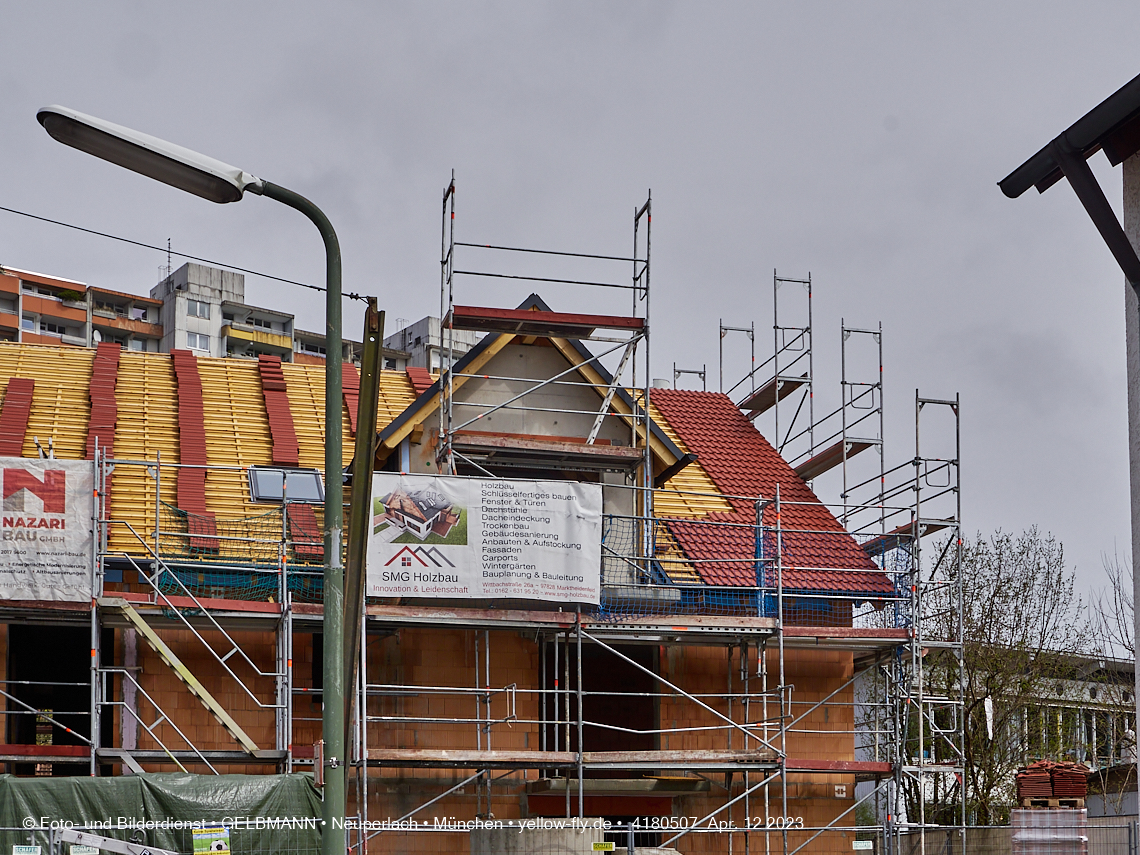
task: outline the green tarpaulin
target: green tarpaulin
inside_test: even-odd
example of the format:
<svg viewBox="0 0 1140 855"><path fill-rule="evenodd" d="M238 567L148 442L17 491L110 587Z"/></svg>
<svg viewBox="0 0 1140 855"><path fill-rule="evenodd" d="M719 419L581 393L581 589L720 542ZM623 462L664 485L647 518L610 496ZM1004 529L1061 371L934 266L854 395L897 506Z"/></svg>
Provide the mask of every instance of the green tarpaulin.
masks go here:
<svg viewBox="0 0 1140 855"><path fill-rule="evenodd" d="M65 825L86 826L95 834L192 855L194 847L193 823L224 824L230 829L229 842L233 855L315 855L320 849L321 798L309 775L195 775L172 773L151 774L98 778L83 777L29 778L0 775L0 855L10 855L12 846L30 843L41 846L43 855L48 855L49 833L27 829L44 823L57 829ZM69 855L65 844L56 855Z"/></svg>

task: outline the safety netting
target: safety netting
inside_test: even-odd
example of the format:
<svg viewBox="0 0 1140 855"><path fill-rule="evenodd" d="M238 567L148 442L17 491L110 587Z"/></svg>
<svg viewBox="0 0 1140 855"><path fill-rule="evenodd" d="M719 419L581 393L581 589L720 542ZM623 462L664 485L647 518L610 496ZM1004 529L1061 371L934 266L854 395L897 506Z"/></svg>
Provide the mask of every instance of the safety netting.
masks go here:
<svg viewBox="0 0 1140 855"><path fill-rule="evenodd" d="M866 538L854 539L845 531L796 531L726 520L669 519L605 516L602 529L602 593L598 616L615 621L649 615L697 615L739 617L781 617L789 625L899 627L909 624L909 593L913 556L909 537L879 538L865 550L859 547Z"/></svg>
<svg viewBox="0 0 1140 855"><path fill-rule="evenodd" d="M605 515L602 522L601 597L596 616L614 621L644 616L689 615L782 618L787 625L902 627L910 624L910 588L915 560L912 537L904 535L852 535L845 531L799 531L718 519L654 518ZM323 597L323 546L319 521L310 506L279 506L252 517L226 518L193 514L163 503L157 535L161 563L155 581L163 594L257 601L279 601L286 593L299 602L320 602Z"/></svg>
<svg viewBox="0 0 1140 855"><path fill-rule="evenodd" d="M193 514L163 502L157 535L159 556L163 561L156 581L163 593L258 601L278 600L282 595L282 571L287 589L295 600L318 603L323 597L323 547L319 522L310 507L293 505L277 507L256 516L227 518Z"/></svg>

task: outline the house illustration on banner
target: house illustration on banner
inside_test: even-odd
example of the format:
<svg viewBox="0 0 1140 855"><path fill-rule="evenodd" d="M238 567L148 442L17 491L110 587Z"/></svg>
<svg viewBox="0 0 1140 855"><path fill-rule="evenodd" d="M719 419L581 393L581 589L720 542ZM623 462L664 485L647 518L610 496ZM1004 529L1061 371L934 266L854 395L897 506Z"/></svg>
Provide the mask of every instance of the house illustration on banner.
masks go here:
<svg viewBox="0 0 1140 855"><path fill-rule="evenodd" d="M394 491L382 499L386 517L395 525L422 540L432 533L442 537L447 537L453 527L459 520L461 509L454 506L447 497L435 491L425 490L409 492L401 488Z"/></svg>

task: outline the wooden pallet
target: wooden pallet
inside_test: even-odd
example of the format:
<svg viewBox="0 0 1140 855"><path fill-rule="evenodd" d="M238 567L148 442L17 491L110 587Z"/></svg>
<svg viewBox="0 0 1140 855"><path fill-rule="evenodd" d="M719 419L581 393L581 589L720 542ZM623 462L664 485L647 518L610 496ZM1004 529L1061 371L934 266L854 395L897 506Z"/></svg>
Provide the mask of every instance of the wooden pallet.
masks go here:
<svg viewBox="0 0 1140 855"><path fill-rule="evenodd" d="M1085 807L1085 800L1078 798L1059 799L1049 798L1025 798L1020 801L1023 808L1069 808L1080 809Z"/></svg>

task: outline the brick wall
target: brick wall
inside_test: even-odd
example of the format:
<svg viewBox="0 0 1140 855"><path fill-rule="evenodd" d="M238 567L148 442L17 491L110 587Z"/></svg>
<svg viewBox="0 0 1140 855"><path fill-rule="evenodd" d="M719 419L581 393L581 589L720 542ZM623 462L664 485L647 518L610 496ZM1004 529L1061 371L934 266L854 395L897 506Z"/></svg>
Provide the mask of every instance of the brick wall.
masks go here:
<svg viewBox="0 0 1140 855"><path fill-rule="evenodd" d="M463 630L406 629L369 645L370 679L379 683L442 687L474 686L475 632ZM742 692L738 650L730 657L725 647L662 646L658 656L662 676L691 693L712 696L701 699L722 713L730 714L728 694ZM398 818L471 774L466 770L374 769L370 785L370 818ZM852 689L848 688L800 722L796 730L819 732L789 734L788 753L792 756L816 759L854 759ZM785 654L785 680L794 686L793 717L828 695L853 675L852 655L844 652L790 650ZM789 775L789 814L809 826L823 826L854 803L854 775ZM659 701L660 727L694 729L661 736L662 749L722 749L730 746L726 730L700 730L723 723L716 716L681 696ZM368 730L371 747L408 748L476 748L475 724L449 723L373 723ZM512 632L492 632L491 686L517 683L520 690L539 687L539 650L534 638ZM476 717L476 705L471 697L419 692L372 699L370 715L418 717ZM538 777L533 770L495 778L491 811L501 820L526 816L525 783ZM423 852L456 851L461 835L420 834L416 835L379 835L370 845L372 852ZM725 785L734 796L743 791L743 776L716 775L710 792L675 799L675 810L684 815L703 817L727 801ZM539 727L516 722L512 727L497 723L492 730L492 748L539 748ZM416 816L474 818L477 801L474 786L468 786ZM693 835L682 840L681 852L728 852L729 835ZM851 837L842 832L828 832L803 851L815 853L851 852ZM539 718L538 695L518 694L517 715L522 720ZM770 688L778 684L778 658L774 651L768 657ZM782 815L779 787L771 789L769 815ZM764 800L759 792L751 801L752 817L765 816ZM746 824L743 801L730 814L739 828ZM743 720L742 702L735 698L730 712L735 720ZM748 710L752 721L761 719L761 706L754 702ZM741 748L745 737L738 731L732 734L731 747ZM794 831L788 836L794 847L808 836ZM751 846L764 846L763 833L752 834ZM782 836L772 833L771 845L782 851ZM502 716L502 705L497 699L492 706L492 717ZM847 798L836 798L835 785L846 786ZM743 832L733 835L734 846L744 846ZM759 692L759 680L753 676L749 689ZM772 705L769 715L773 721L779 713Z"/></svg>
<svg viewBox="0 0 1140 855"><path fill-rule="evenodd" d="M475 689L476 630L404 628L390 635L368 638L369 681L432 688ZM492 726L492 749L540 749L539 716L540 648L534 636L523 631L491 631L491 673L488 681L493 689L517 685L517 721ZM658 647L655 656L661 675L737 721L743 721L739 649L672 645ZM188 630L158 626L163 639L262 748L274 746L274 712L257 706ZM138 644L139 683L199 748L235 750L236 744L149 647ZM372 819L401 816L471 774L469 770L373 769L370 778L369 814ZM852 691L849 687L801 721L787 739L789 756L818 759L854 759ZM798 715L851 678L852 654L827 650L788 650L785 655L785 681L794 686L792 715ZM745 744L742 733L712 729L723 722L688 699L674 696L659 699L658 715L661 728L691 728L659 737L662 749L739 748ZM789 775L788 814L810 825L824 825L853 804L854 776L840 775ZM369 747L475 749L477 740L474 722L377 722L368 725ZM479 713L474 692L417 691L413 689L370 698L369 716L475 719ZM713 774L710 792L676 798L673 808L678 815L704 817L743 789L743 775ZM527 815L526 783L539 777L534 770L495 777L491 809L498 819L516 819ZM462 835L420 835L374 837L372 852L450 852ZM320 738L320 705L303 693L294 698L293 743L307 746ZM274 635L267 631L232 632L234 639L263 671L274 668ZM424 812L428 816L474 817L477 791L470 785ZM298 632L293 639L293 667L297 686L312 686L313 635ZM273 681L267 677L255 677L236 655L228 660L264 704L273 702ZM729 835L690 835L682 841L682 852L727 852ZM850 852L851 839L831 831L804 852ZM171 725L163 723L156 733L171 749L186 748ZM778 684L778 656L773 650L767 660L770 688ZM492 701L492 719L506 716L506 698L499 692ZM769 816L782 815L778 786L770 790ZM229 651L220 634L203 631L203 637L222 653ZM157 715L145 698L139 697L140 714L149 724ZM272 766L227 766L229 772L265 773ZM765 816L764 799L759 792L751 800L752 816ZM5 628L0 625L0 670L6 665ZM138 747L151 750L160 746L141 730ZM730 813L739 828L745 823L743 802ZM751 722L761 719L761 705L753 701L748 712ZM170 770L172 764L143 764L150 771ZM111 656L122 661L120 631ZM755 832L749 846L764 846L763 833ZM848 798L835 797L835 785L846 785ZM734 847L744 846L743 832L733 835ZM751 676L749 689L759 692L759 679ZM805 835L792 832L793 847ZM778 711L771 705L768 716L774 720ZM350 784L352 803L360 797ZM755 675L755 653L748 670ZM479 633L481 667L483 632Z"/></svg>
<svg viewBox="0 0 1140 855"><path fill-rule="evenodd" d="M258 677L238 655L231 656L226 663L249 688L254 697L250 696L188 629L165 629L155 624L165 643L261 748L272 749L275 744L275 710L258 707L258 702L271 705L274 701L274 683L271 677ZM240 750L240 746L164 663L152 649L140 641L138 646L139 684L153 701L198 749ZM273 672L275 664L274 635L267 632L242 631L229 634L252 661L264 672ZM188 748L173 726L165 722L155 729L155 734L170 750L184 750ZM229 642L217 631L200 630L202 638L223 656L230 650ZM139 715L148 725L158 717L154 707L140 692ZM262 773L273 770L272 766L252 765L247 766L228 766L224 770L231 773ZM140 730L138 747L143 750L156 750L162 747L146 731ZM174 768L172 764L142 764L147 771L168 771ZM186 766L191 771L209 771L204 767Z"/></svg>

